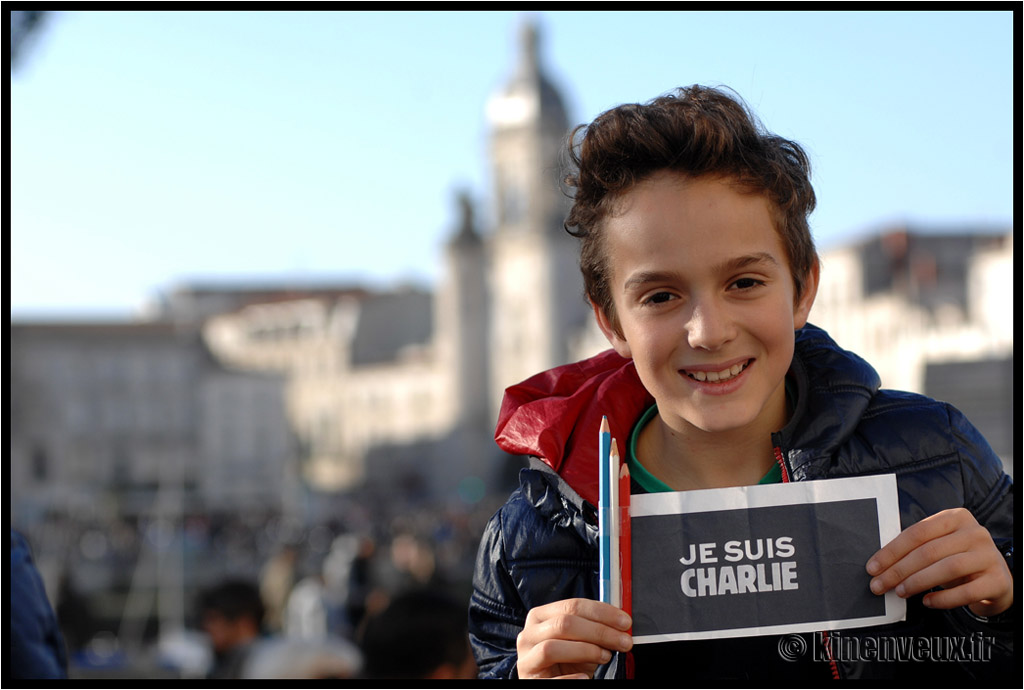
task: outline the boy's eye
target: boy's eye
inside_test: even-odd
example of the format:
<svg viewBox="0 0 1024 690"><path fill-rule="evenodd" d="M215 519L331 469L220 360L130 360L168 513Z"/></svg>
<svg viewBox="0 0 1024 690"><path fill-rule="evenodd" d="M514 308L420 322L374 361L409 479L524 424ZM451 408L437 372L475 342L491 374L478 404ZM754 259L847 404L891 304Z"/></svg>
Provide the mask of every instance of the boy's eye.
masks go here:
<svg viewBox="0 0 1024 690"><path fill-rule="evenodd" d="M741 290L750 289L762 284L762 281L752 278L741 278L733 282L732 285Z"/></svg>
<svg viewBox="0 0 1024 690"><path fill-rule="evenodd" d="M674 298L674 294L667 292L660 292L652 294L652 295L643 301L644 304L660 304L669 301Z"/></svg>

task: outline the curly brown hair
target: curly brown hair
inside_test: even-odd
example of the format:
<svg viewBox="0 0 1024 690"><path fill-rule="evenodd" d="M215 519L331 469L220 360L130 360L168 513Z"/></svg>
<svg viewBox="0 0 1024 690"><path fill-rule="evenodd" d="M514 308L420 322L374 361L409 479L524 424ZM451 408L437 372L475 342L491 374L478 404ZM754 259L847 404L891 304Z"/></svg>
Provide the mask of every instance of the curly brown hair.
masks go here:
<svg viewBox="0 0 1024 690"><path fill-rule="evenodd" d="M574 202L563 227L581 241L580 264L588 300L602 309L618 332L609 283L609 271L603 245L602 223L619 199L639 182L659 171L670 170L695 178L707 176L729 178L750 193L764 194L771 202L774 223L787 252L798 299L802 294L806 277L818 258L807 220L817 201L810 181L810 162L801 145L767 132L739 96L716 88L695 85L681 88L643 104L624 104L600 114L592 123L576 127L569 138L568 153L574 171L566 177Z"/></svg>

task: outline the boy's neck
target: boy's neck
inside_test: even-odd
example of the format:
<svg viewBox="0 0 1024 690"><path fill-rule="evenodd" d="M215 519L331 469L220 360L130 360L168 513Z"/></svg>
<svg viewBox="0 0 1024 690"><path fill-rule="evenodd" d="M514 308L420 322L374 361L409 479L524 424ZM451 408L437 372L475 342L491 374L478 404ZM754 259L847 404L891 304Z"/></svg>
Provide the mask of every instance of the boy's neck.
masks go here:
<svg viewBox="0 0 1024 690"><path fill-rule="evenodd" d="M664 421L660 408L657 416L640 431L637 446L637 458L646 470L676 491L756 485L776 462L770 434L785 425L789 415L788 407L784 403L781 416L761 428L743 428L722 432L709 433L685 424L675 429Z"/></svg>

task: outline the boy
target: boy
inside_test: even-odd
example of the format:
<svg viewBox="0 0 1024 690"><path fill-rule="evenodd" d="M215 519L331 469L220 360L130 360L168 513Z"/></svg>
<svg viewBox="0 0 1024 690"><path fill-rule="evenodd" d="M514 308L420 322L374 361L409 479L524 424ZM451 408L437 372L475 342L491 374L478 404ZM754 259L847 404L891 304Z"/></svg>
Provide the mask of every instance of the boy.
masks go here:
<svg viewBox="0 0 1024 690"><path fill-rule="evenodd" d="M870 659L784 659L776 636L632 645L627 614L597 599L597 435L604 414L627 449L634 492L699 489L895 472L904 531L865 564L876 595L893 589L908 600L907 621L882 628L844 631L844 635L932 636L985 635L993 652L984 663L964 665L970 675L1006 672L1001 653L1011 652L1012 483L983 438L954 408L920 396L880 390L877 374L862 360L838 348L824 332L806 323L817 289L819 266L806 219L815 203L807 158L799 145L762 131L740 102L721 91L695 86L641 105L624 105L600 115L569 150L576 168L574 204L566 223L581 240L581 270L597 322L614 350L540 375L507 390L495 436L502 449L532 457L519 488L490 522L481 541L470 609L470 636L482 675L490 677L621 677L708 680L728 678L810 680L838 677L909 677L926 684L929 670L947 684L957 669L950 664L873 663ZM804 643L829 650L828 631Z"/></svg>

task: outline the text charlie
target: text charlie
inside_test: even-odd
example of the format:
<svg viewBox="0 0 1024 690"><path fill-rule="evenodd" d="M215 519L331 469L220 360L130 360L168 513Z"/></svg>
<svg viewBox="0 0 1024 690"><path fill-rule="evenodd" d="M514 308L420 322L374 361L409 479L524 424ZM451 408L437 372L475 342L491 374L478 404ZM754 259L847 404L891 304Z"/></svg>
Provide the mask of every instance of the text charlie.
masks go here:
<svg viewBox="0 0 1024 690"><path fill-rule="evenodd" d="M688 597L696 597L791 590L798 589L796 560L776 560L792 558L796 552L791 537L784 536L773 539L760 539L724 542L720 551L717 542L690 544L686 555L679 559L684 566L690 566L683 571L680 578L681 591Z"/></svg>

